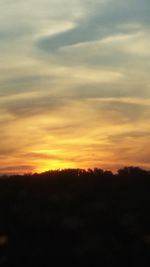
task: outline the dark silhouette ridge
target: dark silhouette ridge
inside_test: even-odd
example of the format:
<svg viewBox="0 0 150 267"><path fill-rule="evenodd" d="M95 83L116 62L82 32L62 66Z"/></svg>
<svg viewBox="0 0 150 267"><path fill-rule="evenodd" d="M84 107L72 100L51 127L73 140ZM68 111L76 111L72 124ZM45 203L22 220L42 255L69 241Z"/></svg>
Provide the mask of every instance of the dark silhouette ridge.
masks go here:
<svg viewBox="0 0 150 267"><path fill-rule="evenodd" d="M113 174L112 172L96 168L92 170L72 169L50 171L39 174L25 175L3 176L0 179L0 266L14 266L18 267L25 266L88 266L150 266L150 172L137 167L126 167Z"/></svg>

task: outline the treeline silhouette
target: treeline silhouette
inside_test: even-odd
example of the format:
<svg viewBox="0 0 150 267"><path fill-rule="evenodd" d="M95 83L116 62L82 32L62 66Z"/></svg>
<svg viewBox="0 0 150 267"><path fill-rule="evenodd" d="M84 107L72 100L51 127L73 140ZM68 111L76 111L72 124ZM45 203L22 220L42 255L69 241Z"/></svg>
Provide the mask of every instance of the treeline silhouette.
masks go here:
<svg viewBox="0 0 150 267"><path fill-rule="evenodd" d="M44 172L40 174L25 175L3 176L0 177L0 266L11 266L22 267L39 266L43 267L64 266L124 266L150 266L150 172L137 167L126 167L119 170L117 174L97 168L93 170L71 169Z"/></svg>

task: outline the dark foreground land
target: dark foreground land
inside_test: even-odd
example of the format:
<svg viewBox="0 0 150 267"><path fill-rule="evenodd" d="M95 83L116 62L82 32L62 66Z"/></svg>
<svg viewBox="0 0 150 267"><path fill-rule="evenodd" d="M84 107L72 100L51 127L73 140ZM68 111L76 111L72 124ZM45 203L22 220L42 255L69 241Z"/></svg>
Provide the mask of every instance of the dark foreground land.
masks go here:
<svg viewBox="0 0 150 267"><path fill-rule="evenodd" d="M111 172L103 171L98 169L85 171L79 170L52 171L41 174L7 177L0 177L0 266L32 267L59 266L117 266L121 267L128 266L150 266L150 172L131 167L119 171L117 175L113 175Z"/></svg>

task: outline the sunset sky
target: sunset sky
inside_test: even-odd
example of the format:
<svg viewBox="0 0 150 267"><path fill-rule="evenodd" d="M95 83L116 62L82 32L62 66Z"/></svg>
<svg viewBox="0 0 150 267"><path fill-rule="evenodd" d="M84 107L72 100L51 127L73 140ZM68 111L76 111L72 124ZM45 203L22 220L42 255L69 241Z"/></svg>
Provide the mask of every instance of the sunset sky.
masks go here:
<svg viewBox="0 0 150 267"><path fill-rule="evenodd" d="M68 168L92 168L96 167L114 170L123 166L132 165L150 169L150 0L33 0L0 0L0 7L0 174L7 173L41 172L49 169Z"/></svg>

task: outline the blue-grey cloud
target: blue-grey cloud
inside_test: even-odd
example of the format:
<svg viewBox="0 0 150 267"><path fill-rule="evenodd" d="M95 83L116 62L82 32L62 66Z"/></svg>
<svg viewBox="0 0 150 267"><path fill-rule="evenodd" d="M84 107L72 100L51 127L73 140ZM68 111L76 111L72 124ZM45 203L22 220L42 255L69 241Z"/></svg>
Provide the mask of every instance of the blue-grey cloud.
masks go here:
<svg viewBox="0 0 150 267"><path fill-rule="evenodd" d="M131 30L123 28L119 30L118 25L122 24L131 23L140 23L149 26L150 18L149 20L150 4L147 0L142 1L138 0L134 0L123 2L125 1L114 0L106 5L105 9L101 11L100 6L98 10L94 10L93 13L88 16L86 20L81 20L77 26L74 29L48 37L43 38L39 40L37 44L39 48L48 52L51 52L60 48L73 45L80 43L83 43L95 40L99 40L104 37L110 35L129 32Z"/></svg>

